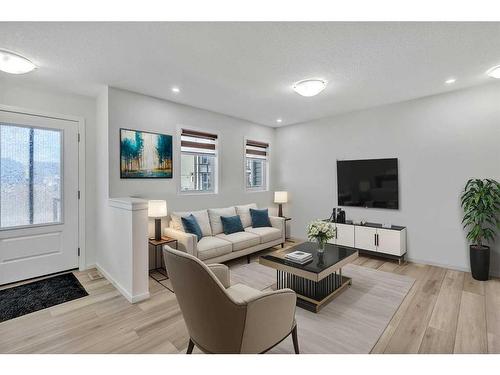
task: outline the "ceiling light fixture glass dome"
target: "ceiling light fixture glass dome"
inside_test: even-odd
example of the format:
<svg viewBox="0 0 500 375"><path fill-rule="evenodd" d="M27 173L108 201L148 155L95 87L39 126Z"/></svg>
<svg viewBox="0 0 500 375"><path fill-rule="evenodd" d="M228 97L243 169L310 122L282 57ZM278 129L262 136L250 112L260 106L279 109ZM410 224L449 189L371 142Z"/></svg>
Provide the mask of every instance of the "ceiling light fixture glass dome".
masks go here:
<svg viewBox="0 0 500 375"><path fill-rule="evenodd" d="M27 73L33 71L36 67L36 65L26 58L16 53L5 50L0 49L0 70L7 73L14 74L22 74Z"/></svg>
<svg viewBox="0 0 500 375"><path fill-rule="evenodd" d="M302 96L309 97L315 96L325 89L327 82L321 79L305 79L294 83L293 90Z"/></svg>
<svg viewBox="0 0 500 375"><path fill-rule="evenodd" d="M487 75L493 78L500 79L500 65L493 67L487 71Z"/></svg>

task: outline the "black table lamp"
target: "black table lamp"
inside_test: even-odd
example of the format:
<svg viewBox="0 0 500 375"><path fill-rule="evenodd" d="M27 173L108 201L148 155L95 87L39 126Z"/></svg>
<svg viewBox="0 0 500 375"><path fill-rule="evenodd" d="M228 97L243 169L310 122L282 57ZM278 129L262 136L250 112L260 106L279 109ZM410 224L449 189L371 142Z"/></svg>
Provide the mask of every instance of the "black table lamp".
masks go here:
<svg viewBox="0 0 500 375"><path fill-rule="evenodd" d="M167 216L167 204L165 200L150 200L148 203L148 216L155 218L155 240L160 241L162 236L161 223L161 218Z"/></svg>

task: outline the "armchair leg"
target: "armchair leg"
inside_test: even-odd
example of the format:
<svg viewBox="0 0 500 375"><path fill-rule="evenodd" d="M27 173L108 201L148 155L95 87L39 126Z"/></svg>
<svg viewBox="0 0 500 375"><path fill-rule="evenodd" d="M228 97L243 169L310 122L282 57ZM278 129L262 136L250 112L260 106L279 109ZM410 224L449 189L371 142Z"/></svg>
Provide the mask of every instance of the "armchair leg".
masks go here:
<svg viewBox="0 0 500 375"><path fill-rule="evenodd" d="M295 354L299 354L299 348L297 332L297 327L296 324L292 331L292 337Z"/></svg>
<svg viewBox="0 0 500 375"><path fill-rule="evenodd" d="M194 348L194 344L192 340L190 338L189 341L188 346L186 354L192 354L192 352Z"/></svg>

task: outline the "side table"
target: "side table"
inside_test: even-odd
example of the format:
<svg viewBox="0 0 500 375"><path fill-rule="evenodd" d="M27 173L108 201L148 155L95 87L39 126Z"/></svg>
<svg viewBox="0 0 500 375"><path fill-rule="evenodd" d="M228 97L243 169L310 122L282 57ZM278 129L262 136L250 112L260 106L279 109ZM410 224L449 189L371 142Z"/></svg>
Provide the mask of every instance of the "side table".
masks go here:
<svg viewBox="0 0 500 375"><path fill-rule="evenodd" d="M290 217L284 217L285 221L285 241L289 240L287 241L290 242L295 242L291 240L290 240L288 236L287 238L287 229L286 222L292 220L292 218Z"/></svg>
<svg viewBox="0 0 500 375"><path fill-rule="evenodd" d="M163 246L167 244L173 247L178 248L178 243L176 239L166 236L162 236L160 240L156 240L152 238L148 240L150 250L152 247L154 251L155 260L154 269L150 270L150 275L155 281L159 282L168 279L168 273L166 269L167 268L163 268L162 263L163 256L162 252ZM163 278L155 277L155 272L165 277Z"/></svg>

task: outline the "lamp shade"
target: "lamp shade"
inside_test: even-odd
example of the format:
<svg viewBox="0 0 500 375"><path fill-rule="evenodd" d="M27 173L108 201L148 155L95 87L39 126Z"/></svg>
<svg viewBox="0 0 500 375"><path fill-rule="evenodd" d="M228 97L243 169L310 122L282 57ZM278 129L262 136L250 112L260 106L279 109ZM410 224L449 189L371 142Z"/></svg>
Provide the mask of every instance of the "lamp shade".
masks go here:
<svg viewBox="0 0 500 375"><path fill-rule="evenodd" d="M148 216L151 217L157 217L155 218L163 217L167 216L167 204L165 200L150 200L148 203Z"/></svg>
<svg viewBox="0 0 500 375"><path fill-rule="evenodd" d="M287 203L288 199L288 193L285 191L276 191L274 194L274 203Z"/></svg>

